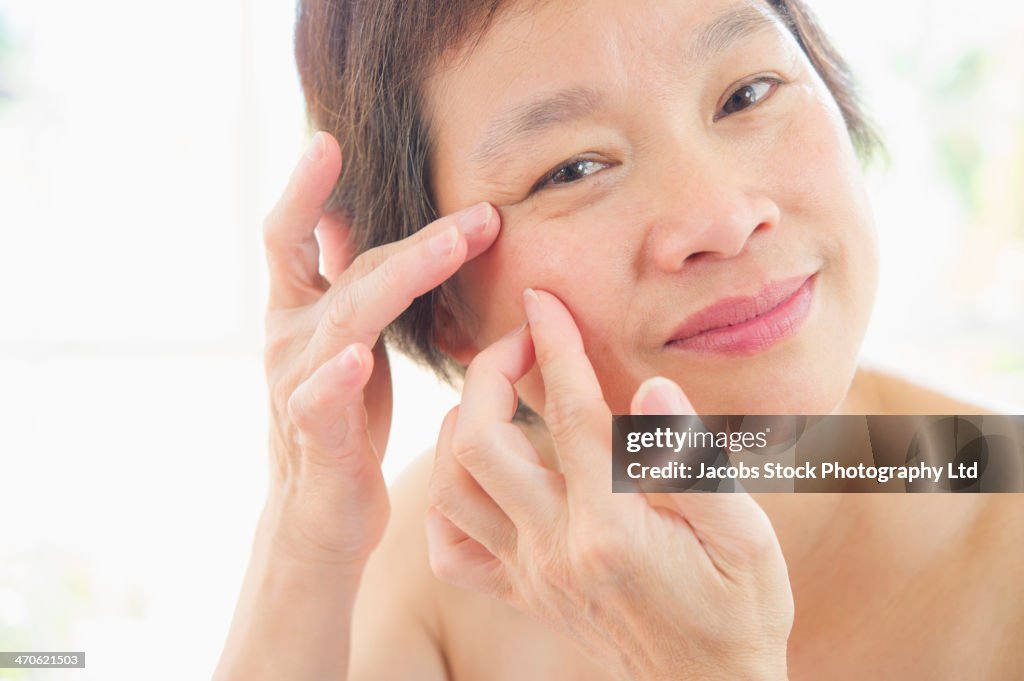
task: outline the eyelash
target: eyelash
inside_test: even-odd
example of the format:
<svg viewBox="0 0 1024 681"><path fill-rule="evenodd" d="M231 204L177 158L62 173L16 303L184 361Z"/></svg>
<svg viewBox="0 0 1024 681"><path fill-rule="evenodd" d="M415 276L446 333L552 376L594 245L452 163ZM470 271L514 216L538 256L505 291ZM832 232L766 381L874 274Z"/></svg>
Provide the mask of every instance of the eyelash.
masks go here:
<svg viewBox="0 0 1024 681"><path fill-rule="evenodd" d="M712 121L717 121L726 116L735 114L756 107L771 96L783 81L775 77L761 76L748 81L737 88L725 101L723 108L735 97L745 90L762 83L769 85L769 89L762 94L758 99L747 106L736 111L722 116L716 113ZM580 180L574 180L567 182L555 182L555 178L564 171L574 167L578 168L584 164L607 165L593 159L581 158L574 158L562 164L541 178L530 191L530 195L554 186L569 184L574 184ZM580 179L584 179L590 175L582 175Z"/></svg>

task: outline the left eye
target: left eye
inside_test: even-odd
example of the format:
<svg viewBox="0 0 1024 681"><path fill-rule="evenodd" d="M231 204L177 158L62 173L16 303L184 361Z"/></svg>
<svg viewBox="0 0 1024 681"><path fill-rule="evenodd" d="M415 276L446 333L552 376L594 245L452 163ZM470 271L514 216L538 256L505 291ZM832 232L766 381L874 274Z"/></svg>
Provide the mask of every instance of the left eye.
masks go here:
<svg viewBox="0 0 1024 681"><path fill-rule="evenodd" d="M724 103L720 112L715 116L715 120L742 111L759 103L771 94L781 81L774 78L762 78L753 82L743 85L730 96Z"/></svg>
<svg viewBox="0 0 1024 681"><path fill-rule="evenodd" d="M535 187L535 191L543 189L549 186L571 184L583 179L605 168L608 164L588 159L577 159L557 168L542 179Z"/></svg>

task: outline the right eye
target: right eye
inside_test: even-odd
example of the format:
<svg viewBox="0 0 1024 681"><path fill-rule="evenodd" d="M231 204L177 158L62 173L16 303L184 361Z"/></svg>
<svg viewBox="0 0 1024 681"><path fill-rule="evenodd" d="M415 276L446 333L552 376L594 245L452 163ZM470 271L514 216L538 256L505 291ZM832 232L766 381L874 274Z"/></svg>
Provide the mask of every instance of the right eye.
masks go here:
<svg viewBox="0 0 1024 681"><path fill-rule="evenodd" d="M583 179L609 166L609 164L589 159L575 159L560 166L546 175L534 186L533 193L552 186L571 184Z"/></svg>
<svg viewBox="0 0 1024 681"><path fill-rule="evenodd" d="M760 77L739 87L723 104L721 110L715 117L716 121L729 115L735 114L754 107L772 95L782 82L779 78L767 77Z"/></svg>

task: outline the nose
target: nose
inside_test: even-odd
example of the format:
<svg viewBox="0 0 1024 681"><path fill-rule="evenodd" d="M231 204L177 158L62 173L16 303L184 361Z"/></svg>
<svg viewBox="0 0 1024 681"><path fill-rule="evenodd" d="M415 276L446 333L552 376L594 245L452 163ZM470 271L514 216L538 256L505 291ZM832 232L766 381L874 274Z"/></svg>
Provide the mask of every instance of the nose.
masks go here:
<svg viewBox="0 0 1024 681"><path fill-rule="evenodd" d="M774 229L779 224L780 212L778 205L765 191L763 177L759 187L759 175L732 158L709 154L698 160L691 155L681 171L664 173L662 181L650 183L652 202L649 206L655 211L650 217L648 243L652 260L658 269L667 272L675 272L699 262L733 258L742 253L754 235ZM680 168L678 158L670 167Z"/></svg>

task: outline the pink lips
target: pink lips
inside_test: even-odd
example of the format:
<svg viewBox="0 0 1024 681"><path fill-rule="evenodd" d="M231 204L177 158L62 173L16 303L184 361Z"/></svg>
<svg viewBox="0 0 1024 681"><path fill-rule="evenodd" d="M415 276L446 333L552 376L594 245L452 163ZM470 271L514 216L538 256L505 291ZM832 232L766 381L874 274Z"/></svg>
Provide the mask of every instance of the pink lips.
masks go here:
<svg viewBox="0 0 1024 681"><path fill-rule="evenodd" d="M675 331L666 345L675 348L694 351L730 354L755 354L795 334L809 313L813 297L813 285L816 278L813 274L770 283L754 296L725 298L690 316Z"/></svg>

